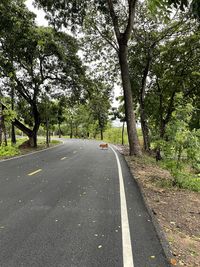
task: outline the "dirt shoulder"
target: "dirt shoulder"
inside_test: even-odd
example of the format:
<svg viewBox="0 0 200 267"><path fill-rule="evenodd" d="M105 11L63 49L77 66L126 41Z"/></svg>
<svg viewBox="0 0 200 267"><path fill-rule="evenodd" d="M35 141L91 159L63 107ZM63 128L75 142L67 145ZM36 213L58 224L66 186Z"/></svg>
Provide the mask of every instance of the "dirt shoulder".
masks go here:
<svg viewBox="0 0 200 267"><path fill-rule="evenodd" d="M133 175L142 189L146 203L152 211L170 245L171 252L175 260L173 265L181 266L194 267L200 266L200 193L194 192L187 190L182 190L174 187L170 188L164 187L161 185L167 180L171 179L170 173L166 170L161 169L155 162L150 162L147 160L128 156L127 148L121 146L117 146L120 152L125 155L125 158Z"/></svg>

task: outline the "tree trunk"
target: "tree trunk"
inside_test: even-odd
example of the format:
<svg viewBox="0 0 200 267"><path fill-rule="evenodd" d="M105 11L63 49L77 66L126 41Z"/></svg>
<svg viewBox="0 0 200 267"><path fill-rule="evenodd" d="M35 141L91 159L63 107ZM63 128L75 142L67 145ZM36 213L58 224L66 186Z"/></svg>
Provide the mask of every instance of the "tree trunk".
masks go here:
<svg viewBox="0 0 200 267"><path fill-rule="evenodd" d="M75 128L75 136L77 139L78 135L78 125L76 123Z"/></svg>
<svg viewBox="0 0 200 267"><path fill-rule="evenodd" d="M103 140L103 129L101 128L100 132L101 136L101 140Z"/></svg>
<svg viewBox="0 0 200 267"><path fill-rule="evenodd" d="M2 128L2 124L3 110L2 112L3 107L4 106L0 105L0 147L2 144L2 131L3 133Z"/></svg>
<svg viewBox="0 0 200 267"><path fill-rule="evenodd" d="M36 103L32 103L32 109L34 120L34 126L32 135L33 137L33 147L35 147L36 149L37 145L37 133L39 129L40 125L40 115L37 108L37 104Z"/></svg>
<svg viewBox="0 0 200 267"><path fill-rule="evenodd" d="M14 123L12 121L11 130L11 141L12 145L16 144L16 140L15 129ZM11 91L11 106L13 112L14 110L14 87L12 84Z"/></svg>
<svg viewBox="0 0 200 267"><path fill-rule="evenodd" d="M140 106L140 111L141 125L143 137L144 146L144 150L147 152L150 152L150 145L149 130L146 118L146 116L144 108Z"/></svg>
<svg viewBox="0 0 200 267"><path fill-rule="evenodd" d="M4 116L2 116L2 128L4 136L4 145L7 146L8 145L7 142L7 135L5 123Z"/></svg>
<svg viewBox="0 0 200 267"><path fill-rule="evenodd" d="M1 113L1 127L4 138L4 145L7 146L7 138L6 127L4 117L3 111L5 108L2 104Z"/></svg>
<svg viewBox="0 0 200 267"><path fill-rule="evenodd" d="M46 146L49 147L49 122L47 118L46 119Z"/></svg>
<svg viewBox="0 0 200 267"><path fill-rule="evenodd" d="M34 147L34 144L37 144L37 131L39 128L40 122L39 125L35 126L33 130L30 129L20 122L20 121L16 119L13 121L13 125L17 127L19 129L25 134L28 136L29 140L30 146ZM2 107L5 108L7 107L1 103ZM0 114L0 122L1 124L1 119L2 117L0 112ZM2 129L0 126L0 130Z"/></svg>
<svg viewBox="0 0 200 267"><path fill-rule="evenodd" d="M135 155L139 156L142 154L141 149L139 143L136 127L136 121L133 107L133 103L131 86L129 73L128 60L127 58L128 54L128 49L126 44L120 44L119 49L119 60L121 71L122 83L124 95L125 109L125 113L127 125L128 139L129 141L130 155Z"/></svg>
<svg viewBox="0 0 200 267"><path fill-rule="evenodd" d="M11 141L12 145L15 145L16 144L16 140L15 127L12 121L11 130Z"/></svg>
<svg viewBox="0 0 200 267"><path fill-rule="evenodd" d="M73 124L71 120L70 125L70 137L72 140L73 134Z"/></svg>
<svg viewBox="0 0 200 267"><path fill-rule="evenodd" d="M61 138L61 134L62 134L61 130L61 126L59 122L58 124L59 136L59 138Z"/></svg>
<svg viewBox="0 0 200 267"><path fill-rule="evenodd" d="M125 122L123 120L122 131L122 142L121 142L123 146L124 144L124 134Z"/></svg>
<svg viewBox="0 0 200 267"><path fill-rule="evenodd" d="M145 151L150 152L150 145L149 130L146 113L145 106L145 100L146 88L146 84L147 78L152 60L152 48L150 48L148 52L145 68L144 67L142 78L142 82L139 99L140 107L140 112L141 124L142 132L143 136L144 146Z"/></svg>

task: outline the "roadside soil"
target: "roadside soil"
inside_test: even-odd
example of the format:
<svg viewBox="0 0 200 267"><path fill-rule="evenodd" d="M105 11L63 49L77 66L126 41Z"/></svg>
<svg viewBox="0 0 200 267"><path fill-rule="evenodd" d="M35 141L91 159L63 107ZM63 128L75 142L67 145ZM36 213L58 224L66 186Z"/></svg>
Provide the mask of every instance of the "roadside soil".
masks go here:
<svg viewBox="0 0 200 267"><path fill-rule="evenodd" d="M128 148L123 146L117 146L118 150L124 155L126 160L133 175L141 187L144 198L147 204L152 211L158 222L165 236L169 243L172 256L171 264L177 266L200 267L200 193L184 190L174 187L169 188L161 186L168 180L172 178L168 171L160 168L156 163L147 161L142 158L130 157L128 154Z"/></svg>

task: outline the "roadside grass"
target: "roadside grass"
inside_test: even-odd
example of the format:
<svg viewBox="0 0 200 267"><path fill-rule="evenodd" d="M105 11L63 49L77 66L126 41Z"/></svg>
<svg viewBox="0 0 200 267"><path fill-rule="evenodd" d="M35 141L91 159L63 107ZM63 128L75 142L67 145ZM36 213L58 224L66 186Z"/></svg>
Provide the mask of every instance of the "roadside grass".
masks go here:
<svg viewBox="0 0 200 267"><path fill-rule="evenodd" d="M194 170L191 165L186 161L185 160L180 163L180 165L177 165L177 161L172 159L164 159L157 164L162 168L169 170L171 174L173 179L170 182L161 184L161 185L166 186L175 186L182 189L188 189L192 191L200 192L200 170Z"/></svg>
<svg viewBox="0 0 200 267"><path fill-rule="evenodd" d="M116 128L118 127L114 127L107 129L104 133L104 137L103 141L107 142L108 143L117 144L121 144L122 142L122 128L120 127ZM125 145L128 144L128 140L127 129L125 129L124 134L124 143ZM99 134L97 138L100 139L100 138Z"/></svg>
<svg viewBox="0 0 200 267"><path fill-rule="evenodd" d="M0 146L0 159L2 158L15 156L20 154L20 151L18 147L16 146L11 146L7 145L9 146Z"/></svg>
<svg viewBox="0 0 200 267"><path fill-rule="evenodd" d="M166 187L168 188L175 187L183 189L188 189L192 191L200 192L200 169L196 167L196 168L192 167L192 163L188 162L185 159L186 155L183 154L183 159L179 162L175 159L168 159L163 157L163 160L156 162L155 157L145 154L144 152L142 157L134 157L134 161L142 166L146 165L151 166L156 166L161 169L169 171L171 175L171 179L165 179L161 178L159 179L155 179L154 183L155 183L160 187ZM122 128L113 127L108 129L104 133L104 142L115 144L121 144L121 136ZM137 129L138 131L139 142L143 147L143 141L141 129ZM127 145L128 143L127 129L125 127L124 138L124 144ZM97 139L100 140L100 136L98 135Z"/></svg>
<svg viewBox="0 0 200 267"><path fill-rule="evenodd" d="M29 139L27 138L18 138L17 141L16 145L12 145L10 139L8 139L8 145L6 146L2 145L1 147L0 145L0 159L4 159L20 155L31 153L31 152L41 150L46 148L46 142L45 138L41 137L38 137L38 147L36 148L19 148L19 146L23 143ZM53 146L57 145L61 143L61 141L57 140L51 140L50 147Z"/></svg>
<svg viewBox="0 0 200 267"><path fill-rule="evenodd" d="M174 187L182 189L187 189L191 191L200 192L200 173L194 171L190 164L186 162L182 162L182 165L181 170L171 167L176 165L176 161L175 160L171 160L163 159L162 161L156 162L155 158L144 153L142 157L134 157L134 162L136 163L140 165L142 171L144 166L148 168L149 167L157 167L161 170L168 170L171 176L170 179L166 179L163 177L157 177L156 172L154 176L158 178L154 180L151 181L156 185L156 186L164 188L170 188Z"/></svg>
<svg viewBox="0 0 200 267"><path fill-rule="evenodd" d="M103 135L104 135L103 141L108 143L117 144L122 144L122 127L112 127L107 129L106 129ZM125 126L124 133L124 145L128 145L128 138L127 129ZM142 144L142 134L141 129L137 129L139 139L141 146ZM100 140L100 134L98 134L96 139L99 140Z"/></svg>

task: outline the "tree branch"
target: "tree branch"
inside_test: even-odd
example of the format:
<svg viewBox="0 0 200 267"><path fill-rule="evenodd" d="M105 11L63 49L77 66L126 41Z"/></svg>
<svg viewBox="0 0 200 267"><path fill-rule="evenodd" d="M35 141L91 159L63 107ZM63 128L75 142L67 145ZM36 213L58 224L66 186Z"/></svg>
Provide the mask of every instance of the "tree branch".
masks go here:
<svg viewBox="0 0 200 267"><path fill-rule="evenodd" d="M110 40L101 32L97 26L96 24L95 27L95 28L103 39L105 39L114 49L118 54L119 49L116 43L111 41L112 40Z"/></svg>
<svg viewBox="0 0 200 267"><path fill-rule="evenodd" d="M13 122L14 126L15 126L23 132L28 136L31 136L32 134L32 130L27 127L18 120L15 118ZM6 105L4 105L1 101L0 104L1 104L3 108L7 109Z"/></svg>
<svg viewBox="0 0 200 267"><path fill-rule="evenodd" d="M113 1L111 0L107 0L108 5L110 14L113 24L115 33L118 40L120 39L121 35L119 28L119 25L118 18L114 10Z"/></svg>
<svg viewBox="0 0 200 267"><path fill-rule="evenodd" d="M30 96L27 94L26 89L21 81L15 76L14 78L17 84L17 89L18 91L25 100L30 104L31 104L32 100Z"/></svg>
<svg viewBox="0 0 200 267"><path fill-rule="evenodd" d="M136 5L138 0L130 0L128 1L129 7L129 15L126 29L123 36L126 42L128 42L128 41L130 37L131 32L132 32L134 20L135 14Z"/></svg>

